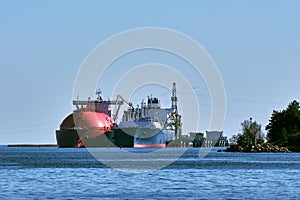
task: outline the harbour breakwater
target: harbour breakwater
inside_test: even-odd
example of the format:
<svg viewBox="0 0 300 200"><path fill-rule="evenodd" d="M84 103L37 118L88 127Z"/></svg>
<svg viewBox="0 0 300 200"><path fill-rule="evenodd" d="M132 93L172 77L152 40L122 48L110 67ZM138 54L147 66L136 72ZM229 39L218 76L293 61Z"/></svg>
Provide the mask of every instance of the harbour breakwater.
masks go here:
<svg viewBox="0 0 300 200"><path fill-rule="evenodd" d="M224 151L229 152L292 152L286 147L282 147L275 145L274 145L270 143L262 143L264 144L260 144L249 146L243 147L236 144L232 145Z"/></svg>

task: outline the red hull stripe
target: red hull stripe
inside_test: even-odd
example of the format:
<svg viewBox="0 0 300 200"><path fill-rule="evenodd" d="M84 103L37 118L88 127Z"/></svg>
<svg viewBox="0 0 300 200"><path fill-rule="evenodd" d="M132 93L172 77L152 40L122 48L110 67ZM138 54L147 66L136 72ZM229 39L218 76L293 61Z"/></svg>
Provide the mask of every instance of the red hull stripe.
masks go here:
<svg viewBox="0 0 300 200"><path fill-rule="evenodd" d="M134 144L134 148L165 148L166 146L166 144Z"/></svg>

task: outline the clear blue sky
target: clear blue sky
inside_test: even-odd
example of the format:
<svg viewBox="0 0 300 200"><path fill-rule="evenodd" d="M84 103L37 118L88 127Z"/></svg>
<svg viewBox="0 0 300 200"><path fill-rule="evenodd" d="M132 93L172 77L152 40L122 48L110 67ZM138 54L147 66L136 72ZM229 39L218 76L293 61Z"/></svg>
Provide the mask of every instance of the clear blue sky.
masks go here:
<svg viewBox="0 0 300 200"><path fill-rule="evenodd" d="M1 105L0 114L0 144L23 143L55 143L55 131L61 122L72 110L72 98L73 84L78 70L84 59L95 46L110 36L129 29L141 27L161 27L173 29L189 35L202 45L206 49L217 65L224 81L227 95L227 115L224 128L224 134L230 137L240 131L240 123L251 116L265 127L273 110L279 110L285 108L292 99L300 100L300 86L299 82L300 68L300 1L275 1L271 0L243 1L151 1L147 2L137 1L64 1L15 1L0 1L0 21L1 27L0 36L0 65L1 69L0 78ZM209 104L200 104L203 121L200 125L199 130L204 132L207 128L206 118L209 118ZM209 97L204 91L198 91L201 102L209 102Z"/></svg>

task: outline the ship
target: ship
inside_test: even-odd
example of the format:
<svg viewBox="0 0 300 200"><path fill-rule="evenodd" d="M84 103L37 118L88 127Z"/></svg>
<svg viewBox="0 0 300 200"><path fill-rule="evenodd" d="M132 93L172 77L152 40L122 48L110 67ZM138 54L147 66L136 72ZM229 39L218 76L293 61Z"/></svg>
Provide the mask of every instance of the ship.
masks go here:
<svg viewBox="0 0 300 200"><path fill-rule="evenodd" d="M142 100L141 104L135 108L131 106L125 111L123 115L122 120L114 130L115 138L121 138L124 140L120 141L116 140L116 145L125 145L125 147L133 146L135 148L164 148L171 142L181 134L181 115L178 114L177 106L176 85L177 84L173 83L172 95L171 100L172 104L170 108L161 108L160 101L157 97L148 96L146 103Z"/></svg>
<svg viewBox="0 0 300 200"><path fill-rule="evenodd" d="M75 108L73 112L66 117L62 122L60 126L59 130L56 130L56 134L57 146L60 147L105 147L114 146L113 130L116 125L114 117L112 115L111 106L114 105L120 106L124 102L120 101L103 100L101 96L101 90L96 92L97 97L94 101L90 98L87 100L74 100L73 104Z"/></svg>
<svg viewBox="0 0 300 200"><path fill-rule="evenodd" d="M95 100L89 99L84 101L82 100L73 100L74 109L73 113L69 114L62 122L59 129L56 132L57 147L110 147L159 148L163 148L181 135L181 115L178 114L177 106L176 85L177 84L173 83L171 102L171 108L161 108L160 101L157 97L148 97L147 102L142 101L141 106L133 107L131 103L127 101L119 94L116 100L104 100L101 96L101 92L97 91ZM125 102L129 106L124 112L121 122L117 125L117 118L120 108ZM114 107L113 111L110 109Z"/></svg>

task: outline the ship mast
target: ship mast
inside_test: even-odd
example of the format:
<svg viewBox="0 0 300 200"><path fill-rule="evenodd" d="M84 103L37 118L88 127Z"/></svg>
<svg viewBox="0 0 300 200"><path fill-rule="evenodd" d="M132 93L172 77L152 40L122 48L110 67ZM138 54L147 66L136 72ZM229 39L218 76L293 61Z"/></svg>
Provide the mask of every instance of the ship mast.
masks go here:
<svg viewBox="0 0 300 200"><path fill-rule="evenodd" d="M172 109L172 113L171 118L172 118L174 122L175 134L175 139L177 139L181 137L181 115L178 114L177 104L178 100L176 92L176 84L177 83L173 82L172 93L171 101L172 103L171 107Z"/></svg>
<svg viewBox="0 0 300 200"><path fill-rule="evenodd" d="M174 113L175 111L177 114L177 103L178 99L176 93L176 84L177 83L173 82L172 95L171 99L172 103L172 107Z"/></svg>
<svg viewBox="0 0 300 200"><path fill-rule="evenodd" d="M102 101L102 96L101 98L102 91L98 89L98 91L97 89L95 95L96 93L96 97L98 101Z"/></svg>

